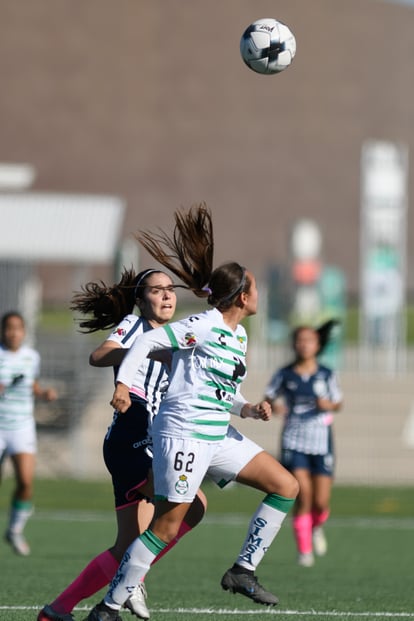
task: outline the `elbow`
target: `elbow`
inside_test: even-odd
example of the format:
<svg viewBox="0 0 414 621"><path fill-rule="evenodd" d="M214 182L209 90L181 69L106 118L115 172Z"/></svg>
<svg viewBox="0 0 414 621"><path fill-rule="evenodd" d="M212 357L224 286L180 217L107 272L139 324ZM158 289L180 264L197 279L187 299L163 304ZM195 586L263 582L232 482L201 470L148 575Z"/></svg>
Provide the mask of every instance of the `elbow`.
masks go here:
<svg viewBox="0 0 414 621"><path fill-rule="evenodd" d="M96 354L96 352L92 352L89 357L89 364L92 366L97 367L101 366L99 363L99 358Z"/></svg>

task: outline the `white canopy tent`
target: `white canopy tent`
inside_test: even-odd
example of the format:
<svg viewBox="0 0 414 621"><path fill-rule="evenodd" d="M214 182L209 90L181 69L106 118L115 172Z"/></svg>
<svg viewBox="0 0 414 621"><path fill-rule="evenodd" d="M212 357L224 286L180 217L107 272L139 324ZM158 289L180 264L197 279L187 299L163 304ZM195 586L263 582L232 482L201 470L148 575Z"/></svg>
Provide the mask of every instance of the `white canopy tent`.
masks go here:
<svg viewBox="0 0 414 621"><path fill-rule="evenodd" d="M118 250L125 208L124 202L119 197L104 195L80 195L30 192L0 193L0 216L2 225L0 227L0 313L13 309L20 310L26 317L29 335L33 331L35 318L40 304L40 288L35 273L36 262L73 265L75 270L90 264L113 264Z"/></svg>

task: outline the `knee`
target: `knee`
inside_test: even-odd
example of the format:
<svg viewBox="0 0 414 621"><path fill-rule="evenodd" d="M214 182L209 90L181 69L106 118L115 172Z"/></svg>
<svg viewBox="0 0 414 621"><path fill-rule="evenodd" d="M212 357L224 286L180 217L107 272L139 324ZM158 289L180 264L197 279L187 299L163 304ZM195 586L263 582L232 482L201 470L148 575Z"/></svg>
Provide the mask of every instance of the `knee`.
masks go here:
<svg viewBox="0 0 414 621"><path fill-rule="evenodd" d="M298 495L300 490L299 482L298 481L294 476L289 473L289 477L287 479L285 483L285 492L286 493L282 494L288 498L297 498Z"/></svg>
<svg viewBox="0 0 414 621"><path fill-rule="evenodd" d="M207 504L207 499L204 493L200 490L199 490L185 517L185 521L187 525L193 528L200 523L204 516L206 512Z"/></svg>

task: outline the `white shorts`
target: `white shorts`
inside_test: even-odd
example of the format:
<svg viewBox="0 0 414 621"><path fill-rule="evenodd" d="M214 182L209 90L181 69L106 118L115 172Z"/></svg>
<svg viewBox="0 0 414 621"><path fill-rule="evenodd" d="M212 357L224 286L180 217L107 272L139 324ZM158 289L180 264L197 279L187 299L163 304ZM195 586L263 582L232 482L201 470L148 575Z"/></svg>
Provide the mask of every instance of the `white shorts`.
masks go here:
<svg viewBox="0 0 414 621"><path fill-rule="evenodd" d="M222 488L235 479L239 473L253 458L264 450L263 448L245 436L232 426L230 424L226 437L221 443L220 450L214 456L206 474L221 488Z"/></svg>
<svg viewBox="0 0 414 621"><path fill-rule="evenodd" d="M153 458L154 489L155 497L159 499L167 499L171 502L183 503L191 503L196 495L199 488L207 474L218 486L223 487L236 478L239 472L258 454L263 451L261 447L243 435L230 425L225 439L220 442L203 442L187 438L171 438L155 435L153 439L154 459Z"/></svg>
<svg viewBox="0 0 414 621"><path fill-rule="evenodd" d="M152 467L154 478L154 498L179 503L191 503L195 497L216 452L220 450L222 442L203 442L189 438L174 438L160 436L156 434L153 438L153 460Z"/></svg>
<svg viewBox="0 0 414 621"><path fill-rule="evenodd" d="M37 444L35 422L33 419L24 428L13 430L6 430L0 429L0 462L6 455L13 455L23 453L35 454L37 451Z"/></svg>

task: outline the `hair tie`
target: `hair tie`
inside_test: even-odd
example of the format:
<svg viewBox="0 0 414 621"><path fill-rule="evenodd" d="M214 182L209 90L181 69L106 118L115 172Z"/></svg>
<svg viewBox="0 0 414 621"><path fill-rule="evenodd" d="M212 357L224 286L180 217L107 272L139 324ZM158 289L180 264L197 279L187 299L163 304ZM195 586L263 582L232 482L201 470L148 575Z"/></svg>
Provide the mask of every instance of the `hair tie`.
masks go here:
<svg viewBox="0 0 414 621"><path fill-rule="evenodd" d="M209 295L213 294L212 293L212 291L210 287L206 285L207 286L202 287L202 291L207 293Z"/></svg>

